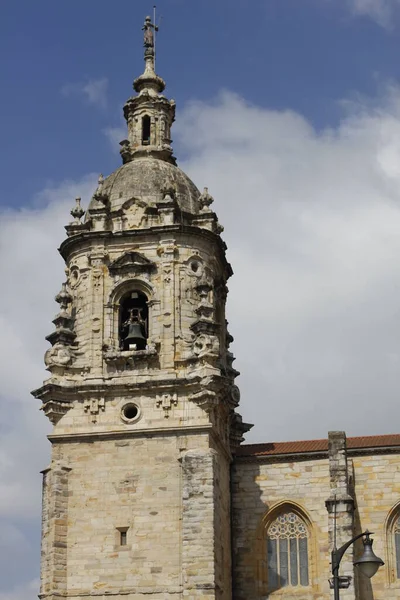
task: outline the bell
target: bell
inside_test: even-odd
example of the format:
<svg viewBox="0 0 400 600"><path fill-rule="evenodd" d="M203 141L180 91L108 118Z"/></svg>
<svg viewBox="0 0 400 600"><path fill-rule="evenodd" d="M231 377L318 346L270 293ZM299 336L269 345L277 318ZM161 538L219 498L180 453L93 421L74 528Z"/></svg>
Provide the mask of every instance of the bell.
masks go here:
<svg viewBox="0 0 400 600"><path fill-rule="evenodd" d="M128 325L128 330L125 337L123 339L123 345L125 350L141 350L145 349L146 345L146 339L143 334L143 327L141 323L137 322L130 322Z"/></svg>

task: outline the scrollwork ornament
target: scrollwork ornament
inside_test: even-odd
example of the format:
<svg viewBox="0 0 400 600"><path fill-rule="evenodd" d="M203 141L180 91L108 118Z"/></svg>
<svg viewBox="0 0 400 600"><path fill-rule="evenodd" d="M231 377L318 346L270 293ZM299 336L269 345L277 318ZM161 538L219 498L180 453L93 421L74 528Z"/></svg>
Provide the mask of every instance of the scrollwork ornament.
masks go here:
<svg viewBox="0 0 400 600"><path fill-rule="evenodd" d="M219 351L219 344L217 336L203 334L199 334L196 338L193 345L193 353L200 358L200 357L211 354L217 355Z"/></svg>
<svg viewBox="0 0 400 600"><path fill-rule="evenodd" d="M45 353L45 362L46 366L50 367L54 366L61 367L66 367L70 365L73 359L73 355L70 349L66 346L60 343L57 343Z"/></svg>

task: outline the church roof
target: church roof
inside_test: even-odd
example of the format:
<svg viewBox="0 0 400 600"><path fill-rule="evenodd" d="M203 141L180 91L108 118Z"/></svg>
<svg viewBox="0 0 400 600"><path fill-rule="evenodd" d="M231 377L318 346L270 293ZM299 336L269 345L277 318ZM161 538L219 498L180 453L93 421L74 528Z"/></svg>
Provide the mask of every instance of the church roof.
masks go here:
<svg viewBox="0 0 400 600"><path fill-rule="evenodd" d="M177 202L181 210L194 214L198 213L200 209L199 201L200 193L197 187L183 171L169 162L149 157L136 158L124 164L104 180L102 192L109 200L110 211L119 210L128 199L137 198L150 206L162 201L166 189L173 188ZM97 201L94 196L89 206L89 210L97 207Z"/></svg>
<svg viewBox="0 0 400 600"><path fill-rule="evenodd" d="M309 453L323 453L328 451L328 439L318 439L316 440L293 441L285 442L274 442L255 444L248 444L240 446L237 450L236 456L257 457ZM347 448L353 450L363 450L383 448L398 446L400 447L400 434L387 434L389 435L366 436L347 438Z"/></svg>

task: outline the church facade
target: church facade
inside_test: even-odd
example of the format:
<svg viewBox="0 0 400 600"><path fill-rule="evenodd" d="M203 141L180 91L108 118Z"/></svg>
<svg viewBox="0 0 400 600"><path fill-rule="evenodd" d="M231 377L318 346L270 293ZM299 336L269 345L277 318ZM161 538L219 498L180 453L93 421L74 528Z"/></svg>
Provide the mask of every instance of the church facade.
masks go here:
<svg viewBox="0 0 400 600"><path fill-rule="evenodd" d="M171 145L171 129L175 116L175 102L164 97L165 82L154 72L154 25L148 17L144 24L145 70L134 82L135 94L124 106L128 135L121 143L122 166L106 178L101 177L86 212L78 197L60 251L66 265L67 278L55 300L61 307L53 321L55 329L47 338L51 345L44 358L50 376L33 394L42 401L42 409L53 425L51 463L43 473L42 550L40 599L146 600L186 599L253 600L276 599L327 600L332 597L329 580L334 528L339 545L368 528L374 533L376 553L386 562L372 581L366 579L352 566L357 547L350 547L341 563L342 600L400 600L400 435L346 439L344 432L331 432L326 440L245 445L243 435L252 427L244 423L238 411L240 399L225 312L228 280L232 273L212 199L206 187L203 192L177 167Z"/></svg>

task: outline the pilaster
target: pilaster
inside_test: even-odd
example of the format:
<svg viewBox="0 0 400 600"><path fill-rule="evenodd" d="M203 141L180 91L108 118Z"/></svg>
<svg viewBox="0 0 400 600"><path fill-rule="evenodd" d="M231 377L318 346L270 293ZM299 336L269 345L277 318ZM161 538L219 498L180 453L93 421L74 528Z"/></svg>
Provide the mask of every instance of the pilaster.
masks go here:
<svg viewBox="0 0 400 600"><path fill-rule="evenodd" d="M330 548L333 549L335 542L337 549L347 542L355 535L354 528L354 499L350 494L346 439L345 432L337 431L328 433L328 448L330 483L331 493L326 502L328 513L328 525ZM354 581L354 548L352 544L348 549L342 559L339 572L342 588L340 594L342 600L356 600ZM333 589L330 595L333 599Z"/></svg>
<svg viewBox="0 0 400 600"><path fill-rule="evenodd" d="M67 591L67 542L68 510L68 475L71 469L56 463L43 472L42 516L41 569L41 587L39 597L53 600L66 597Z"/></svg>
<svg viewBox="0 0 400 600"><path fill-rule="evenodd" d="M223 506L223 494L227 501L229 489L221 491L219 478L220 472L218 462L221 458L216 451L211 449L207 451L198 449L186 452L181 458L183 483L182 488L182 555L183 597L188 600L195 600L206 597L210 599L230 600L232 596L231 585L231 571L229 531L230 519L229 501L227 506Z"/></svg>

